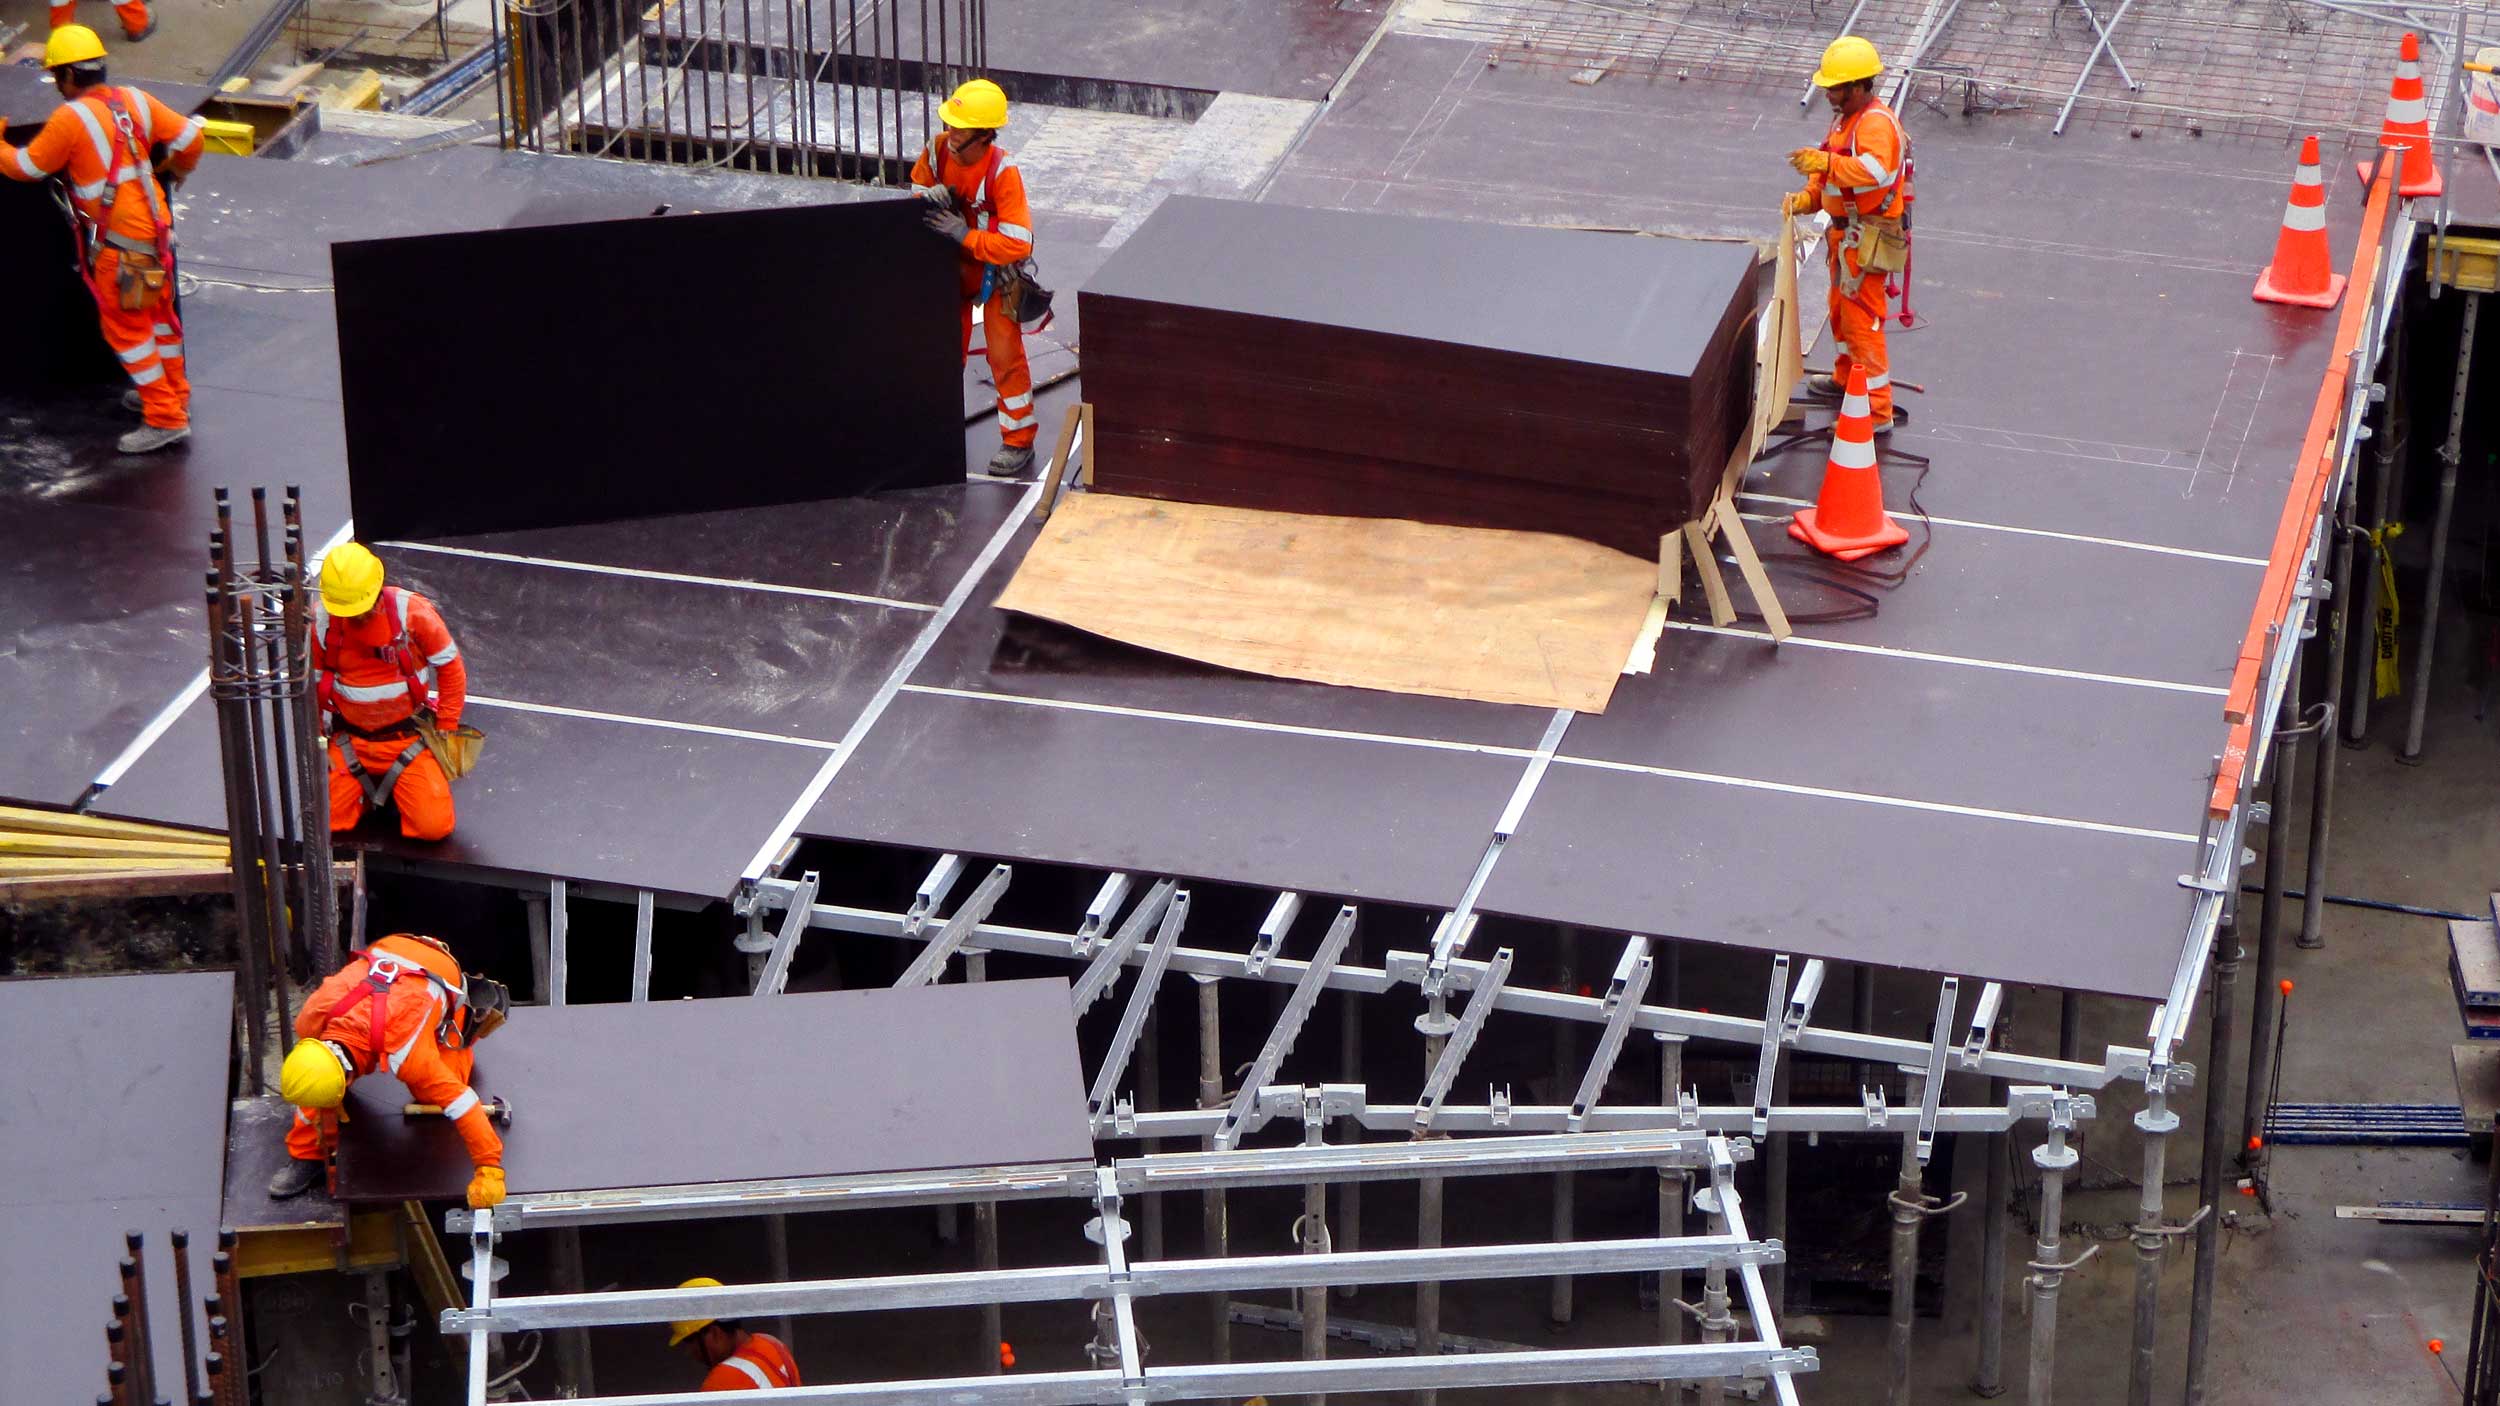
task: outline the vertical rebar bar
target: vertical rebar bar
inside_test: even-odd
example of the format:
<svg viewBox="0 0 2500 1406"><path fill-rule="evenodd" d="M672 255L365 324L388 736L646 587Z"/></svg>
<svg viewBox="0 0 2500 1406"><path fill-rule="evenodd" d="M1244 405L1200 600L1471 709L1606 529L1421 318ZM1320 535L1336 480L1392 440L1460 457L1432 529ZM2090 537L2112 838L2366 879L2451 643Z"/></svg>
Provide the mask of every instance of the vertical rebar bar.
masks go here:
<svg viewBox="0 0 2500 1406"><path fill-rule="evenodd" d="M139 1230L125 1231L125 1256L120 1263L122 1291L130 1303L126 1323L127 1365L131 1368L132 1396L139 1402L154 1402L156 1392L156 1360L146 1281L144 1237Z"/></svg>
<svg viewBox="0 0 2500 1406"><path fill-rule="evenodd" d="M2206 1398L2206 1364L2211 1340L2213 1305L2218 1269L2224 1179L2229 1072L2234 1050L2238 971L2242 955L2236 932L2237 899L2235 895L2225 900L2214 944L2209 1064L2199 1075L2204 1091L2203 1146L2201 1150L2200 1188L2203 1216L2196 1229L2196 1260L2192 1282L2186 1372L2186 1406L2202 1406Z"/></svg>
<svg viewBox="0 0 2500 1406"><path fill-rule="evenodd" d="M108 1318L106 1325L107 1382L110 1389L105 1397L118 1406L122 1406L128 1395L128 1357L126 1318L118 1315ZM126 1298L120 1302L126 1306Z"/></svg>
<svg viewBox="0 0 2500 1406"><path fill-rule="evenodd" d="M1201 1110L1219 1110L1226 1107L1220 1037L1220 1008L1218 984L1214 977L1195 976L1200 1044L1198 1105ZM1221 1187L1210 1187L1202 1193L1202 1254L1208 1258L1222 1258L1227 1254L1227 1226L1225 1193ZM1219 1290L1210 1295L1212 1360L1221 1364L1231 1360L1230 1310L1229 1293ZM1212 1133L1204 1141L1205 1150L1216 1150Z"/></svg>
<svg viewBox="0 0 2500 1406"><path fill-rule="evenodd" d="M179 1341L182 1354L186 1393L184 1401L187 1406L201 1395L201 1382L198 1358L187 1231L175 1228L170 1234L174 1276L174 1300L178 1318Z"/></svg>
<svg viewBox="0 0 2500 1406"><path fill-rule="evenodd" d="M266 979L262 969L262 947L253 919L257 911L251 892L254 845L248 836L249 809L244 797L241 771L243 756L235 713L239 705L226 681L230 672L222 544L212 545L212 568L206 573L205 592L210 639L211 704L218 731L228 824L231 879L237 922L238 1008L244 1029L245 1083L256 1094L267 1092L264 1052L267 1036Z"/></svg>

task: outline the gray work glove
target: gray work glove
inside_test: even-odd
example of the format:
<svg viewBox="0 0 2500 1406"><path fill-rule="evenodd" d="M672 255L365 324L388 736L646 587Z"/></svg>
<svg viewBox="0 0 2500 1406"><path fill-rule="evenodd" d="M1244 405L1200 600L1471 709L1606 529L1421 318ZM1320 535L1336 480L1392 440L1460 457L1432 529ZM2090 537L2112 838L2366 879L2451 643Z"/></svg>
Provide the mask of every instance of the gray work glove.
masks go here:
<svg viewBox="0 0 2500 1406"><path fill-rule="evenodd" d="M915 188L917 194L936 209L954 209L954 194L952 188L939 184Z"/></svg>
<svg viewBox="0 0 2500 1406"><path fill-rule="evenodd" d="M960 247L966 240L970 231L970 226L964 216L950 209L931 209L924 217L924 223L928 228L944 237L951 243Z"/></svg>

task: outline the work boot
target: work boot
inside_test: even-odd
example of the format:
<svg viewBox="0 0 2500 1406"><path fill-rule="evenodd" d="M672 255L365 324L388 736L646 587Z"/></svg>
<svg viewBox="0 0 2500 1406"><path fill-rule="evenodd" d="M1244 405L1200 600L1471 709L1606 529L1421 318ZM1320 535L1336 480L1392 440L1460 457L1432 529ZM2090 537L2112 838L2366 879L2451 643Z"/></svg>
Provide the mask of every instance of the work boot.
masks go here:
<svg viewBox="0 0 2500 1406"><path fill-rule="evenodd" d="M1845 385L1837 377L1827 374L1817 373L1809 377L1806 386L1807 392L1813 396L1826 399L1839 399L1845 395Z"/></svg>
<svg viewBox="0 0 2500 1406"><path fill-rule="evenodd" d="M269 1197L278 1200L290 1199L308 1191L326 1180L326 1163L321 1160L310 1160L290 1157L286 1165L272 1175L267 1184Z"/></svg>
<svg viewBox="0 0 2500 1406"><path fill-rule="evenodd" d="M119 402L122 409L128 412L139 413L143 412L143 399L140 391L134 387L122 392Z"/></svg>
<svg viewBox="0 0 2500 1406"><path fill-rule="evenodd" d="M989 476L1007 478L1021 477L1032 469L1035 459L1034 451L1029 447L1003 446L989 462L985 471Z"/></svg>
<svg viewBox="0 0 2500 1406"><path fill-rule="evenodd" d="M1896 422L1895 418L1887 418L1882 420L1874 422L1871 428L1872 435L1877 438L1888 438L1893 432Z"/></svg>
<svg viewBox="0 0 2500 1406"><path fill-rule="evenodd" d="M123 435L117 441L118 450L123 454L134 455L156 452L186 441L191 433L188 427L162 427L145 425Z"/></svg>
<svg viewBox="0 0 2500 1406"><path fill-rule="evenodd" d="M124 28L126 42L135 43L143 41L152 35L158 29L158 21L153 12L146 25L136 32Z"/></svg>

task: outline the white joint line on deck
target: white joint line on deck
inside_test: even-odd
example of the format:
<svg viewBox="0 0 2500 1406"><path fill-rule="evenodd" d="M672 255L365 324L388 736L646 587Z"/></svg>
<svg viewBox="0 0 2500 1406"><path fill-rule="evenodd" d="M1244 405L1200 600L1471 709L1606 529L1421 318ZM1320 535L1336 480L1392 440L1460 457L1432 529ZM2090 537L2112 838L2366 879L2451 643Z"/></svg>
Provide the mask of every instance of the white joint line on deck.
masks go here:
<svg viewBox="0 0 2500 1406"><path fill-rule="evenodd" d="M930 613L938 608L924 603L828 589L792 586L737 578L724 578L648 569L623 567L393 539L372 544L379 547L598 574L839 601Z"/></svg>
<svg viewBox="0 0 2500 1406"><path fill-rule="evenodd" d="M1897 647L1815 638L1800 634L1789 637L1781 646L1824 649L1941 664L2216 697L2227 696L2228 688L1913 650ZM1723 635L1772 642L1767 632L1670 619L1666 627L1674 631Z"/></svg>
<svg viewBox="0 0 2500 1406"><path fill-rule="evenodd" d="M874 725L967 601L1033 511L1035 503L1050 484L1047 473L1019 493L1016 504L898 660L832 752L777 823L742 873L742 883L760 878L780 848L788 841ZM1078 446L1071 443L1070 454L1078 453Z"/></svg>
<svg viewBox="0 0 2500 1406"><path fill-rule="evenodd" d="M2201 560L2263 568L2269 564L2268 559L2146 543L2137 541L1947 517L1929 514L1923 519L1934 524L2075 542ZM1798 508L1815 506L1812 500L1748 491L1738 494L1743 499ZM1746 513L1741 515L1753 521L1786 521L1783 515Z"/></svg>
<svg viewBox="0 0 2500 1406"><path fill-rule="evenodd" d="M97 790L108 789L119 781L208 688L209 672L204 667L149 722L132 741L92 780L91 787ZM314 564L352 534L352 519L343 523L321 547L306 558L308 564Z"/></svg>
<svg viewBox="0 0 2500 1406"><path fill-rule="evenodd" d="M470 694L465 703L472 706L634 725L666 730L792 745L815 750L835 750L839 744L821 739L595 710Z"/></svg>
<svg viewBox="0 0 2500 1406"><path fill-rule="evenodd" d="M1610 770L1747 789L1929 812L2187 844L2200 842L2195 834L1973 806L1655 766L1582 758L1557 756L1554 765Z"/></svg>
<svg viewBox="0 0 2500 1406"><path fill-rule="evenodd" d="M1535 759L1538 749L1336 729L1069 700L1046 698L938 686L905 684L901 691L923 695L1259 732L1528 759Z"/></svg>

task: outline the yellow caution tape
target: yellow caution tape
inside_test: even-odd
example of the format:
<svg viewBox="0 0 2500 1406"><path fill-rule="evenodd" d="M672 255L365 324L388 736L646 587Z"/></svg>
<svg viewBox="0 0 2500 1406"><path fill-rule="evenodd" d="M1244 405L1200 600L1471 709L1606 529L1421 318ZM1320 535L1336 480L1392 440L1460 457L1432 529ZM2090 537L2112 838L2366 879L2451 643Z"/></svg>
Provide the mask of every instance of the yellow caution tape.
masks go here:
<svg viewBox="0 0 2500 1406"><path fill-rule="evenodd" d="M2393 696L2401 690L2398 636L2399 610L2395 575L2387 541L2404 531L2402 522L2392 521L2364 533L2377 559L2380 581L2380 599L2374 623L2375 648L2374 699L2383 699Z"/></svg>

